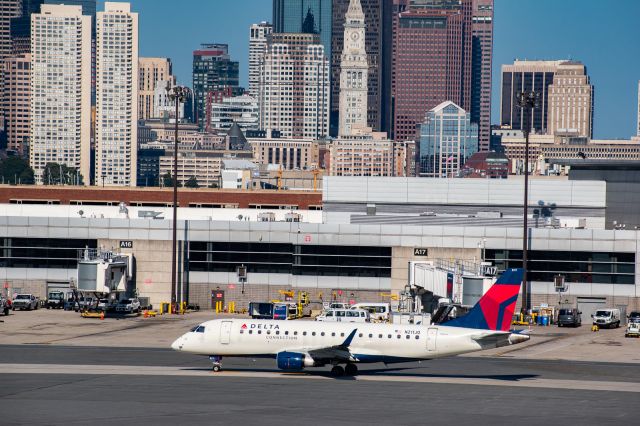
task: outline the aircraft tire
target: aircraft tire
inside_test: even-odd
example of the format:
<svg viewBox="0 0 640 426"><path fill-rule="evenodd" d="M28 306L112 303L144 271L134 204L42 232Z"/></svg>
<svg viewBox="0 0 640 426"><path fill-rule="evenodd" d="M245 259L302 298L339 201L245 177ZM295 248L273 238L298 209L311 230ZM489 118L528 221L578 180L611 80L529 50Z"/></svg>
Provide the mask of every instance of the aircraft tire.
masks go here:
<svg viewBox="0 0 640 426"><path fill-rule="evenodd" d="M345 372L344 368L338 365L337 365L333 367L331 371L332 376L337 377L339 377L344 376Z"/></svg>
<svg viewBox="0 0 640 426"><path fill-rule="evenodd" d="M357 364L349 363L345 366L345 374L348 376L356 376L358 373L358 369L356 365Z"/></svg>
<svg viewBox="0 0 640 426"><path fill-rule="evenodd" d="M221 371L222 369L221 365L214 365L213 368L213 372L217 372L216 373Z"/></svg>

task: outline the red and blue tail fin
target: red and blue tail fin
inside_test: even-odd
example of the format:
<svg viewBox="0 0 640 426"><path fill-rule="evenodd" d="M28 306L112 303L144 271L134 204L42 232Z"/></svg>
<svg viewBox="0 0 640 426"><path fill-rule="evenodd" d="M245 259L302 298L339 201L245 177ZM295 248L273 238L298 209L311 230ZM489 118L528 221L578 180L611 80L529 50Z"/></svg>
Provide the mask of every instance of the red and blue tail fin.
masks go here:
<svg viewBox="0 0 640 426"><path fill-rule="evenodd" d="M465 316L451 320L442 324L446 326L502 331L508 331L510 327L517 300L519 295L523 277L523 268L517 268L515 269L508 269L502 273L496 282L469 312Z"/></svg>

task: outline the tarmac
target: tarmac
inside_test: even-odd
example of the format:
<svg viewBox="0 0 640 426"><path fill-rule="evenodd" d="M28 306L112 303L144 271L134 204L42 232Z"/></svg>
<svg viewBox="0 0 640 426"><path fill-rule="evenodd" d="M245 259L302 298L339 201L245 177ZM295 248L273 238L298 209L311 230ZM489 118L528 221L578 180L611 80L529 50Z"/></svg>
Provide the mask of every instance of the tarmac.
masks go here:
<svg viewBox="0 0 640 426"><path fill-rule="evenodd" d="M419 425L452 422L456 424L537 424L550 421L562 424L635 424L640 415L640 367L640 339L625 339L623 328L592 333L586 324L577 329L533 327L531 341L524 344L482 352L467 356L385 366L376 364L360 366L361 374L354 378L331 378L328 368L311 369L300 374L279 371L271 359L224 358L224 372L213 373L207 358L171 351L168 347L173 340L192 326L214 317L211 311L151 318L86 319L73 312L39 310L30 312L14 312L0 322L0 424L113 424L125 422L148 422L154 424L224 424L383 425L394 424Z"/></svg>

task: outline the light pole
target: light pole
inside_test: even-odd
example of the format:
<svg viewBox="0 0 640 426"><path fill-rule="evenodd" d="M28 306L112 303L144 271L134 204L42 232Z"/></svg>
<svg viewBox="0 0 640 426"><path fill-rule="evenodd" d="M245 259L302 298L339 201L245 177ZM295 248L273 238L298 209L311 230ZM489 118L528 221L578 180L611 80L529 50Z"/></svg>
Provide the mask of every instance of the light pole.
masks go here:
<svg viewBox="0 0 640 426"><path fill-rule="evenodd" d="M523 213L523 254L522 258L523 276L522 299L522 308L526 310L530 309L531 300L527 274L528 270L528 187L529 165L529 136L532 125L531 120L532 111L537 105L538 97L538 93L532 91L528 92L521 92L518 97L518 106L522 109L523 125L523 131L525 138L524 169L524 190Z"/></svg>
<svg viewBox="0 0 640 426"><path fill-rule="evenodd" d="M179 109L180 103L184 103L188 94L189 88L178 86L171 87L171 85L168 81L166 89L169 100L175 102L175 124L174 147L173 182L173 218L172 241L171 283L171 292L172 304L178 300L177 289L176 270L177 246L177 212L178 196L177 192L178 184L177 180L178 168L178 144L179 122Z"/></svg>

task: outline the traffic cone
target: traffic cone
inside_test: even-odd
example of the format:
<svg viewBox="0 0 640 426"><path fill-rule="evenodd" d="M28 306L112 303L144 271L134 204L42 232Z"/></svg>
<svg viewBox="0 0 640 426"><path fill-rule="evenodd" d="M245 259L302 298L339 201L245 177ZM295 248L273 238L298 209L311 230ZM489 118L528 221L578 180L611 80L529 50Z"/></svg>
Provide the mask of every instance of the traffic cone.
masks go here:
<svg viewBox="0 0 640 426"><path fill-rule="evenodd" d="M101 320L104 320L105 317L104 312L101 312L100 317Z"/></svg>

